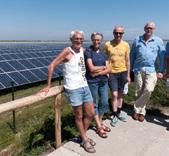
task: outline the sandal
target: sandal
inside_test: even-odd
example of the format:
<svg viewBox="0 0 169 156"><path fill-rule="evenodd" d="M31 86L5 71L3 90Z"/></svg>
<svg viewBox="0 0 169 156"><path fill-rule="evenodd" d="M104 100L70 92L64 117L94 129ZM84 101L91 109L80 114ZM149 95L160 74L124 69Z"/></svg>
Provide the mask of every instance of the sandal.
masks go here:
<svg viewBox="0 0 169 156"><path fill-rule="evenodd" d="M81 145L82 141L82 140L80 136L77 136L72 139L69 139L72 141L76 143L80 143ZM90 138L88 138L88 140L92 146L95 146L96 144L96 142Z"/></svg>
<svg viewBox="0 0 169 156"><path fill-rule="evenodd" d="M95 146L92 146L89 140L90 139L86 140L86 141L81 143L81 145L84 149L86 151L89 153L95 153L96 151L94 147Z"/></svg>
<svg viewBox="0 0 169 156"><path fill-rule="evenodd" d="M92 146L95 146L96 144L97 143L90 138L88 138L88 140Z"/></svg>
<svg viewBox="0 0 169 156"><path fill-rule="evenodd" d="M97 128L96 132L99 136L103 138L107 138L108 137L106 133L102 127L98 128Z"/></svg>
<svg viewBox="0 0 169 156"><path fill-rule="evenodd" d="M102 123L101 125L104 131L106 132L110 132L111 130L111 129Z"/></svg>

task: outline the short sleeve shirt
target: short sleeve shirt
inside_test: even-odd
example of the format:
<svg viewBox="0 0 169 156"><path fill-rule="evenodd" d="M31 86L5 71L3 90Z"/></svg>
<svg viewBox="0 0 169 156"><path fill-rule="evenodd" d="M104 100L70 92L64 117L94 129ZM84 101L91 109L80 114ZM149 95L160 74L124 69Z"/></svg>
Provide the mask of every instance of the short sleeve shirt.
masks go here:
<svg viewBox="0 0 169 156"><path fill-rule="evenodd" d="M113 45L112 41L107 41L105 44L105 50L108 56L109 62L112 68L112 73L117 73L125 71L127 71L126 62L126 55L129 55L130 51L130 48L128 43L124 41L122 41L117 45Z"/></svg>
<svg viewBox="0 0 169 156"><path fill-rule="evenodd" d="M104 66L106 65L106 61L108 60L106 53L101 49L100 48L98 52L94 51L93 47L91 46L88 48L87 48L84 54L85 55L85 59L87 62L87 59L91 59L94 66ZM86 64L86 76L88 83L93 83L101 81L107 81L108 77L107 79L107 75L101 75L93 77L92 77L88 68Z"/></svg>

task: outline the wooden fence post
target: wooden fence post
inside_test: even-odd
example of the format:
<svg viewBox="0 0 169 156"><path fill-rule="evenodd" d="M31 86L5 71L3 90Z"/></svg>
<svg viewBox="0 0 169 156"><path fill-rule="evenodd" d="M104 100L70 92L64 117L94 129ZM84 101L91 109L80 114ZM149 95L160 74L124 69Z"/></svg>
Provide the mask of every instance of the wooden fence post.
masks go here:
<svg viewBox="0 0 169 156"><path fill-rule="evenodd" d="M55 105L55 139L56 147L57 149L60 145L61 147L61 139L62 141L61 134L61 93L57 95L56 94Z"/></svg>

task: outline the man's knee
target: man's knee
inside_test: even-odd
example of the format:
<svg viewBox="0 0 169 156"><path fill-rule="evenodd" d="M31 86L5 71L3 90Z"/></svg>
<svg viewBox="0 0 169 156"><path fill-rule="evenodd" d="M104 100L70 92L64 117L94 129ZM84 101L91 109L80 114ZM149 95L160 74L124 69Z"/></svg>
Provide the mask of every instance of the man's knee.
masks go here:
<svg viewBox="0 0 169 156"><path fill-rule="evenodd" d="M92 119L93 118L95 114L94 110L90 111L92 110L86 112L86 117Z"/></svg>
<svg viewBox="0 0 169 156"><path fill-rule="evenodd" d="M75 114L75 120L78 121L82 121L83 117L81 114Z"/></svg>

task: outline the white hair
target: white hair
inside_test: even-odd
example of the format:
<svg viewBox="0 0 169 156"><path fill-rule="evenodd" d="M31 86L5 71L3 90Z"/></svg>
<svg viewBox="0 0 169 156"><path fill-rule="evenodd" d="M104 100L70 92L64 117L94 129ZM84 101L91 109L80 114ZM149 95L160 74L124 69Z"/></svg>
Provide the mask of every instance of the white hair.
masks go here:
<svg viewBox="0 0 169 156"><path fill-rule="evenodd" d="M152 21L148 21L150 22L147 22L144 28L146 28L146 27L151 25L152 28L155 29L155 23Z"/></svg>
<svg viewBox="0 0 169 156"><path fill-rule="evenodd" d="M72 32L71 30L70 37L70 41L74 36L76 34L80 34L84 36L84 32L80 30L73 30Z"/></svg>

